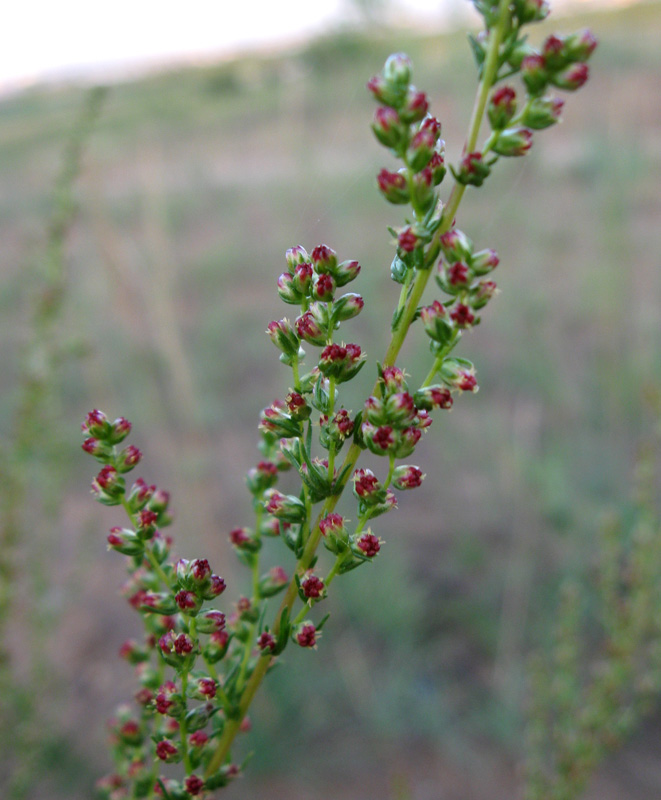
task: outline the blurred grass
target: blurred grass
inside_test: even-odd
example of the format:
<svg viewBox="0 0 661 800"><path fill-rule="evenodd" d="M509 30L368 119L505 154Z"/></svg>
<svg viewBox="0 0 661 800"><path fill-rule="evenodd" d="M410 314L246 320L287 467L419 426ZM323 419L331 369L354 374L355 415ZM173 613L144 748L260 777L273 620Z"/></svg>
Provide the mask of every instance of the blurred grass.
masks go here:
<svg viewBox="0 0 661 800"><path fill-rule="evenodd" d="M347 576L317 655L291 654L256 709L254 773L288 762L314 782L329 761L358 776L363 759L382 766L385 754L439 747L470 763L480 743L516 758L519 749L523 657L533 640L543 639L559 574L590 560L598 519L607 507L625 504L636 444L647 435L642 396L647 386L661 383L659 351L661 110L658 104L660 5L656 3L556 21L562 31L588 23L601 40L587 87L567 100L564 124L537 137L530 157L502 164L482 192L469 191L458 222L480 247L494 246L502 257L497 277L502 293L485 315L484 326L463 341L460 354L476 361L482 391L436 421L418 455L429 477L415 498L378 526L388 545L375 569ZM57 432L70 431L71 450L60 457L66 490L63 520L53 527L50 564L59 618L51 634L59 662L74 675L62 728L74 753L90 759L64 794L47 780L36 797L79 797L104 763L100 720L132 690L129 671L107 658L133 629L130 615L113 597L123 573L117 560L103 555L101 532L116 519L87 500L88 464L76 456L78 422L93 405L130 418L147 457L141 474L174 490L179 552L188 556L208 554L214 567L237 582L225 534L250 515L242 474L254 463L257 412L283 391L288 380L263 332L269 320L286 314L274 291L287 246L325 242L364 265L356 289L371 299L351 330L370 355L380 358L396 290L387 277L392 251L385 225L398 223L398 212L376 196L374 175L389 162L368 131L373 109L363 85L392 49L407 50L414 60L416 84L429 90L452 159L459 154L473 94L474 72L464 34L422 37L381 31L373 37L340 31L295 52L161 74L114 87L92 141L79 191L81 210L66 249L72 277L61 333L91 344L83 364L66 363L57 378L62 410ZM50 189L82 89L63 86L30 90L0 102L0 335L0 430L8 432L22 344L30 337L25 309L30 290L23 266L43 241ZM402 360L416 380L426 373L423 339L418 333ZM374 380L367 370L351 399L355 411ZM552 20L534 32L539 39L557 27ZM252 785L249 778L227 796L240 796Z"/></svg>

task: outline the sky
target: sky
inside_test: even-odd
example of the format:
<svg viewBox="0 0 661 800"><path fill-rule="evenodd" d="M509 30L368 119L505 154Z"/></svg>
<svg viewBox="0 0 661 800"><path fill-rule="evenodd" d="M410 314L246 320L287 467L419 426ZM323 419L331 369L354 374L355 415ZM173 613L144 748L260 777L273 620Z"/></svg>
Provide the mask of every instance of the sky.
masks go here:
<svg viewBox="0 0 661 800"><path fill-rule="evenodd" d="M116 0L104 3L87 0L22 0L18 2L5 2L3 10L3 34L0 43L0 87L29 84L36 80L77 77L101 71L124 70L133 66L147 66L176 58L227 56L243 48L289 41L320 33L330 25L338 25L352 9L351 0L186 0ZM459 0L389 0L392 9L408 12L417 22L440 24L448 5L456 4Z"/></svg>

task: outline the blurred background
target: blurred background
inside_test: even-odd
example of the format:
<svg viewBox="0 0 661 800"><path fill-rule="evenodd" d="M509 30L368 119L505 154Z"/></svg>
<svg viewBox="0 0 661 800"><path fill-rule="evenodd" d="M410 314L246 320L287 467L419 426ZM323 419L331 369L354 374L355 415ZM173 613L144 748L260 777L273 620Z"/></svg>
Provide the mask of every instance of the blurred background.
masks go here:
<svg viewBox="0 0 661 800"><path fill-rule="evenodd" d="M95 504L87 491L95 468L79 447L79 423L93 406L133 421L133 440L146 455L137 473L173 492L176 550L185 557L207 556L236 596L246 578L227 544L228 531L251 518L243 473L256 462L258 411L287 390L289 377L264 333L267 323L288 313L274 291L288 246L327 244L364 267L354 286L369 302L351 330L370 357L381 358L398 289L388 278L393 249L385 226L400 224L400 213L376 192L375 175L393 164L369 131L374 106L363 86L392 50L405 50L413 58L415 85L429 92L432 111L442 122L450 163L460 154L477 80L464 28L472 20L462 7L430 3L407 18L401 5L355 0L302 27L292 5L290 37L274 43L247 37L229 43L222 58L209 46L125 58L78 56L5 72L0 108L0 396L3 608L4 612L0 792L3 799L76 800L90 797L95 779L109 769L103 721L135 691L130 667L115 655L122 641L138 632L138 621L117 593L125 575L121 557L106 552L104 536L119 512ZM502 260L495 277L502 291L459 351L477 365L481 391L437 419L415 455L428 480L374 528L387 542L377 563L343 577L328 603L332 615L317 653L286 651L286 668L275 671L252 709L253 732L239 751L255 751L249 770L223 797L454 800L516 798L524 722L526 658L547 637L561 577L589 567L603 513L627 508L637 451L654 424L646 399L661 385L660 332L661 3L570 6L532 30L533 41L588 25L600 40L588 86L567 98L563 125L537 136L529 157L503 161L482 190L468 189L457 223L480 248L494 247ZM661 797L659 720L653 721L597 774L588 798ZM417 381L427 374L429 355L418 330L400 360ZM375 378L365 369L346 403L357 411ZM90 97L88 84L113 78L107 95ZM290 552L274 555L290 571Z"/></svg>

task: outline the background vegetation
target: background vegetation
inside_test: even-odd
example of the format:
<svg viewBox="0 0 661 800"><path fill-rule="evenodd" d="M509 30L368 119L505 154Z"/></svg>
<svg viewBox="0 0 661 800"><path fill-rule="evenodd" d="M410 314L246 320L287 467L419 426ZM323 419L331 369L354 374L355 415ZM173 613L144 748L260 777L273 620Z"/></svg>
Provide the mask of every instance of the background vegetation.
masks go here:
<svg viewBox="0 0 661 800"><path fill-rule="evenodd" d="M502 258L496 277L502 292L461 352L476 363L482 389L434 425L419 453L429 480L378 527L387 545L376 566L343 577L318 653L291 653L255 707L251 773L226 792L228 799L267 794L271 798L513 798L522 743L525 656L549 636L561 575L580 574L594 563L598 522L607 509L627 510L637 448L652 429L645 399L661 382L659 350L661 107L658 102L661 8L656 2L585 18L600 40L589 85L567 101L564 124L536 143L529 157L502 165L482 192L470 190L459 223L480 247L495 247ZM393 49L410 52L417 86L428 89L453 161L459 153L473 96L474 72L464 34L418 38L381 30L374 37L341 30L295 52L167 73L112 87L89 143L77 189L79 212L66 241L66 295L51 334L67 354L50 371L46 422L25 458L27 497L14 558L10 624L5 636L18 706L3 713L0 747L0 795L48 800L89 798L92 781L107 768L102 721L133 691L130 668L112 656L136 627L129 608L115 596L124 576L119 558L105 552L103 532L117 519L86 496L91 467L78 448L77 430L85 412L95 406L132 420L146 458L140 474L174 491L178 551L189 557L205 555L235 588L243 578L225 538L250 512L242 475L254 463L258 412L283 390L287 377L262 331L282 311L274 288L287 246L327 243L364 266L356 288L372 300L356 323L363 349L379 358L396 289L387 278L392 251L385 226L399 219L373 186L383 158L368 129L373 109L363 85ZM25 92L0 102L0 431L10 442L30 343L32 310L42 288L53 185L84 94L78 87L48 87ZM589 798L650 798L661 790L657 750L641 738L595 777ZM553 18L538 31L540 38L566 21ZM409 371L416 370L414 344L405 355ZM363 395L374 380L365 373Z"/></svg>

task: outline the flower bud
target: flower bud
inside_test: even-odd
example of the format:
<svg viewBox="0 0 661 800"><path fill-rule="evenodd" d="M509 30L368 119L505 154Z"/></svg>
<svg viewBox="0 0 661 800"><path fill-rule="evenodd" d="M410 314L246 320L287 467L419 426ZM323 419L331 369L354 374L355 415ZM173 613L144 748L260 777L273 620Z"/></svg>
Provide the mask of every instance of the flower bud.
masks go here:
<svg viewBox="0 0 661 800"><path fill-rule="evenodd" d="M313 601L318 601L326 597L326 590L323 580L311 572L307 572L300 582L300 591L302 595L302 599L307 600L311 606Z"/></svg>
<svg viewBox="0 0 661 800"><path fill-rule="evenodd" d="M427 166L412 177L412 203L414 207L426 212L436 203L437 195L434 190L434 176L431 167Z"/></svg>
<svg viewBox="0 0 661 800"><path fill-rule="evenodd" d="M387 107L380 107L376 110L372 124L372 130L375 136L380 143L387 147L396 149L404 139L406 135L407 128L400 118L397 112L393 108Z"/></svg>
<svg viewBox="0 0 661 800"><path fill-rule="evenodd" d="M347 260L337 265L337 266L333 272L337 287L342 287L355 279L359 273L361 268L359 263L355 260Z"/></svg>
<svg viewBox="0 0 661 800"><path fill-rule="evenodd" d="M402 90L394 90L391 84L381 75L376 75L369 80L366 86L376 100L384 105L393 107L400 106L403 101L404 93Z"/></svg>
<svg viewBox="0 0 661 800"><path fill-rule="evenodd" d="M362 556L370 559L375 557L381 549L382 540L373 534L369 530L363 533L352 542L352 550Z"/></svg>
<svg viewBox="0 0 661 800"><path fill-rule="evenodd" d="M410 58L404 53L398 52L389 56L385 63L383 71L383 77L388 83L398 87L406 87L410 83L412 64Z"/></svg>
<svg viewBox="0 0 661 800"><path fill-rule="evenodd" d="M136 446L130 445L122 450L118 455L116 461L117 470L121 473L125 473L130 471L142 460L142 453Z"/></svg>
<svg viewBox="0 0 661 800"><path fill-rule="evenodd" d="M149 656L148 652L144 647L140 647L135 640L129 639L122 644L119 651L119 656L124 659L129 663L135 665L148 660Z"/></svg>
<svg viewBox="0 0 661 800"><path fill-rule="evenodd" d="M526 154L532 145L532 131L524 126L502 130L493 145L493 151L502 156L521 156Z"/></svg>
<svg viewBox="0 0 661 800"><path fill-rule="evenodd" d="M422 170L430 161L434 153L438 135L435 131L434 126L422 127L413 137L409 145L407 152L407 162L411 170L416 173Z"/></svg>
<svg viewBox="0 0 661 800"><path fill-rule="evenodd" d="M422 434L419 428L411 426L399 432L397 444L395 451L395 456L398 458L405 458L412 454ZM384 510L390 510L389 508Z"/></svg>
<svg viewBox="0 0 661 800"><path fill-rule="evenodd" d="M349 343L345 346L334 344L329 345L322 351L319 363L319 368L323 375L329 378L334 378L338 382L345 382L353 378L359 371L365 363L365 357L358 345Z"/></svg>
<svg viewBox="0 0 661 800"><path fill-rule="evenodd" d="M462 303L457 303L453 308L450 314L451 319L453 320L458 328L463 329L471 326L476 320L475 315L473 314L468 306Z"/></svg>
<svg viewBox="0 0 661 800"><path fill-rule="evenodd" d="M299 305L304 300L304 295L298 290L294 279L290 273L282 273L277 280L277 290L280 297L286 303Z"/></svg>
<svg viewBox="0 0 661 800"><path fill-rule="evenodd" d="M396 468L393 473L392 482L393 487L400 490L405 490L419 487L425 476L417 466L409 465L403 465Z"/></svg>
<svg viewBox="0 0 661 800"><path fill-rule="evenodd" d="M188 795L196 797L202 794L205 787L205 781L194 773L185 778L184 785L185 789Z"/></svg>
<svg viewBox="0 0 661 800"><path fill-rule="evenodd" d="M278 437L282 437L289 438L299 436L301 432L301 423L292 420L291 416L285 412L280 402L276 401L269 407L262 411L259 427L260 431L271 433Z"/></svg>
<svg viewBox="0 0 661 800"><path fill-rule="evenodd" d="M478 310L484 307L495 294L498 293L497 285L493 281L487 280L483 280L478 285L475 291L472 293L469 301L471 306L474 310Z"/></svg>
<svg viewBox="0 0 661 800"><path fill-rule="evenodd" d="M398 232L398 250L404 253L411 253L421 244L421 240L410 226L407 226Z"/></svg>
<svg viewBox="0 0 661 800"><path fill-rule="evenodd" d="M453 326L450 321L448 313L442 304L436 299L431 305L421 309L421 317L425 331L430 338L434 341L444 344L448 342L453 333Z"/></svg>
<svg viewBox="0 0 661 800"><path fill-rule="evenodd" d="M371 451L377 455L386 455L395 451L398 443L395 431L390 425L376 426L367 421L362 423L361 430L361 434L364 442Z"/></svg>
<svg viewBox="0 0 661 800"><path fill-rule="evenodd" d="M440 373L442 380L451 388L463 391L478 392L478 387L475 375L475 369L472 363L466 359L456 358L446 358L441 366Z"/></svg>
<svg viewBox="0 0 661 800"><path fill-rule="evenodd" d="M298 422L305 421L310 417L311 411L311 407L308 405L304 396L298 392L292 391L287 395L286 402L288 411L292 419Z"/></svg>
<svg viewBox="0 0 661 800"><path fill-rule="evenodd" d="M322 430L320 438L321 444L328 449L332 443L338 452L344 442L353 432L354 424L346 409L340 409L330 421L324 414L320 421L322 426Z"/></svg>
<svg viewBox="0 0 661 800"><path fill-rule="evenodd" d="M410 197L407 183L405 175L400 172L390 172L383 168L377 177L378 188L388 201L393 204L404 204L408 202Z"/></svg>
<svg viewBox="0 0 661 800"><path fill-rule="evenodd" d="M325 345L327 340L327 327L320 325L312 311L308 310L296 319L295 324L297 333L300 339L317 346Z"/></svg>
<svg viewBox="0 0 661 800"><path fill-rule="evenodd" d="M276 645L276 641L273 635L269 632L263 632L257 639L257 645L261 652L267 655L271 653L275 649Z"/></svg>
<svg viewBox="0 0 661 800"><path fill-rule="evenodd" d="M131 511L134 513L144 508L151 499L156 489L156 485L147 485L143 478L137 478L126 498Z"/></svg>
<svg viewBox="0 0 661 800"><path fill-rule="evenodd" d="M473 245L471 241L463 232L456 228L452 228L440 237L440 242L443 253L446 259L451 263L457 261L466 261L471 259Z"/></svg>
<svg viewBox="0 0 661 800"><path fill-rule="evenodd" d="M284 569L279 566L275 566L265 575L260 578L259 585L259 596L262 598L272 597L286 587L289 583L289 578Z"/></svg>
<svg viewBox="0 0 661 800"><path fill-rule="evenodd" d="M269 461L262 461L248 471L246 476L246 480L249 491L256 496L272 486L277 482L277 466L273 463Z"/></svg>
<svg viewBox="0 0 661 800"><path fill-rule="evenodd" d="M448 388L438 385L432 385L420 389L415 393L414 398L415 403L418 408L424 410L430 410L434 408L448 409L452 407L453 401L451 394Z"/></svg>
<svg viewBox="0 0 661 800"><path fill-rule="evenodd" d="M106 440L109 436L111 432L111 426L105 414L97 409L95 409L88 413L84 421L81 426L81 429L85 435L95 438Z"/></svg>
<svg viewBox="0 0 661 800"><path fill-rule="evenodd" d="M577 90L585 84L589 76L589 67L584 63L580 62L571 66L562 72L554 74L551 79L552 83L559 88L571 91Z"/></svg>
<svg viewBox="0 0 661 800"><path fill-rule="evenodd" d="M313 280L311 296L314 300L327 302L332 300L333 298L336 286L333 277L328 273L321 273Z"/></svg>
<svg viewBox="0 0 661 800"><path fill-rule="evenodd" d="M528 91L531 96L537 96L542 95L549 81L549 75L546 68L546 63L544 57L538 53L533 53L524 57L521 63L521 75L524 83Z"/></svg>
<svg viewBox="0 0 661 800"><path fill-rule="evenodd" d="M92 491L95 495L97 500L107 505L118 505L121 501L121 497L124 492L124 480L119 475L117 470L109 465L105 465L100 471L96 477L92 482Z"/></svg>
<svg viewBox="0 0 661 800"><path fill-rule="evenodd" d="M176 718L180 717L185 708L185 706L182 695L178 691L175 683L171 681L167 681L160 686L156 695L155 702L156 711L160 714Z"/></svg>
<svg viewBox="0 0 661 800"><path fill-rule="evenodd" d="M300 646L306 648L316 648L316 643L320 635L313 624L306 620L298 625L293 632L293 640Z"/></svg>
<svg viewBox="0 0 661 800"><path fill-rule="evenodd" d="M287 250L285 256L289 272L293 275L297 266L309 262L309 257L305 249L302 246L298 245Z"/></svg>
<svg viewBox="0 0 661 800"><path fill-rule="evenodd" d="M158 758L166 763L177 763L181 760L181 756L176 746L168 739L163 739L156 744L156 754Z"/></svg>
<svg viewBox="0 0 661 800"><path fill-rule="evenodd" d="M500 130L504 129L515 115L517 106L515 90L508 86L502 86L494 91L491 96L487 111L490 123L493 130Z"/></svg>
<svg viewBox="0 0 661 800"><path fill-rule="evenodd" d="M357 316L362 310L364 306L364 301L362 297L355 293L348 293L336 299L333 305L333 319L337 321L345 321Z"/></svg>
<svg viewBox="0 0 661 800"><path fill-rule="evenodd" d="M293 286L302 296L307 296L311 284L313 272L311 264L307 262L296 265L293 275Z"/></svg>
<svg viewBox="0 0 661 800"><path fill-rule="evenodd" d="M270 489L265 492L264 499L264 506L267 513L271 514L278 519L293 523L299 523L304 521L306 517L306 513L305 504L297 498L291 495L284 495L274 489Z"/></svg>
<svg viewBox="0 0 661 800"><path fill-rule="evenodd" d="M410 424L418 413L412 397L408 392L392 393L385 399L384 406L385 416L389 424L398 427Z"/></svg>
<svg viewBox="0 0 661 800"><path fill-rule="evenodd" d="M231 543L237 550L247 552L257 552L261 546L260 540L252 536L248 528L234 528L229 535L229 540Z"/></svg>
<svg viewBox="0 0 661 800"><path fill-rule="evenodd" d="M564 68L570 64L571 60L566 51L564 38L553 34L546 39L542 47L542 54L546 68L550 73Z"/></svg>
<svg viewBox="0 0 661 800"><path fill-rule="evenodd" d="M458 170L452 169L455 178L460 184L465 185L481 186L491 171L490 167L483 159L482 152L473 152L464 156L461 161Z"/></svg>
<svg viewBox="0 0 661 800"><path fill-rule="evenodd" d="M548 96L543 97L534 98L527 107L521 119L522 123L528 127L537 130L546 128L560 121L562 109L564 105L564 101L559 98Z"/></svg>
<svg viewBox="0 0 661 800"><path fill-rule="evenodd" d="M326 245L322 244L314 248L311 255L311 259L314 271L318 274L332 273L337 265L337 257L335 251Z"/></svg>
<svg viewBox="0 0 661 800"><path fill-rule="evenodd" d="M380 378L383 383L383 390L385 395L402 391L407 391L408 388L403 371L397 367L392 366L384 368L381 373Z"/></svg>
<svg viewBox="0 0 661 800"><path fill-rule="evenodd" d="M436 187L441 183L447 171L444 155L444 142L441 140L437 146L437 150L432 157L427 168L431 170L432 177L432 182Z"/></svg>
<svg viewBox="0 0 661 800"><path fill-rule="evenodd" d="M273 321L268 324L266 331L274 345L286 356L290 358L294 358L298 356L300 344L296 332L290 322L286 319L282 319L278 321Z"/></svg>
<svg viewBox="0 0 661 800"><path fill-rule="evenodd" d="M415 87L411 86L408 91L399 110L400 117L402 121L409 124L423 120L428 111L429 105L427 97L425 93L416 89Z"/></svg>
<svg viewBox="0 0 661 800"><path fill-rule="evenodd" d="M227 652L230 640L230 636L226 630L212 632L209 641L204 648L203 652L205 660L215 664L223 658Z"/></svg>
<svg viewBox="0 0 661 800"><path fill-rule="evenodd" d="M565 42L565 49L569 58L573 62L577 61L582 62L587 61L596 48L598 43L597 39L594 36L589 30L586 29L580 32L572 34L566 37Z"/></svg>
<svg viewBox="0 0 661 800"><path fill-rule="evenodd" d="M112 423L110 432L108 438L109 443L114 445L123 441L129 434L131 432L132 426L130 422L121 416Z"/></svg>
<svg viewBox="0 0 661 800"><path fill-rule="evenodd" d="M454 289L454 293L467 287L470 282L470 275L468 265L460 261L458 261L446 266L445 273L448 285Z"/></svg>
<svg viewBox="0 0 661 800"><path fill-rule="evenodd" d="M218 575L212 574L209 579L207 584L200 589L204 600L212 600L216 598L226 590L226 584L224 579Z"/></svg>
<svg viewBox="0 0 661 800"><path fill-rule="evenodd" d="M547 0L514 0L514 5L515 13L520 23L523 24L542 20L546 18L550 12L550 8Z"/></svg>
<svg viewBox="0 0 661 800"><path fill-rule="evenodd" d="M116 527L110 529L110 532L106 538L109 550L115 550L125 556L138 556L143 554L145 549L144 543L140 538L135 531L132 531L127 528L120 528Z"/></svg>
<svg viewBox="0 0 661 800"><path fill-rule="evenodd" d="M354 484L353 489L354 493L357 498L368 506L372 506L383 501L385 497L385 492L382 486L374 474L370 469L359 469L354 472L353 477Z"/></svg>
<svg viewBox="0 0 661 800"><path fill-rule="evenodd" d="M226 618L225 614L217 610L208 610L197 617L197 629L199 633L210 634L215 632L219 632L225 629L226 623Z"/></svg>
<svg viewBox="0 0 661 800"><path fill-rule="evenodd" d="M486 275L498 266L499 262L499 259L496 252L492 249L485 249L473 254L470 258L470 265L474 273L479 276Z"/></svg>
<svg viewBox="0 0 661 800"><path fill-rule="evenodd" d="M183 633L177 634L171 630L159 640L159 647L163 658L168 664L176 669L190 668L194 662L195 656L196 646L191 637Z"/></svg>
<svg viewBox="0 0 661 800"><path fill-rule="evenodd" d="M81 446L84 451L93 456L102 463L106 463L112 455L112 447L106 443L99 439L90 437L85 440Z"/></svg>

